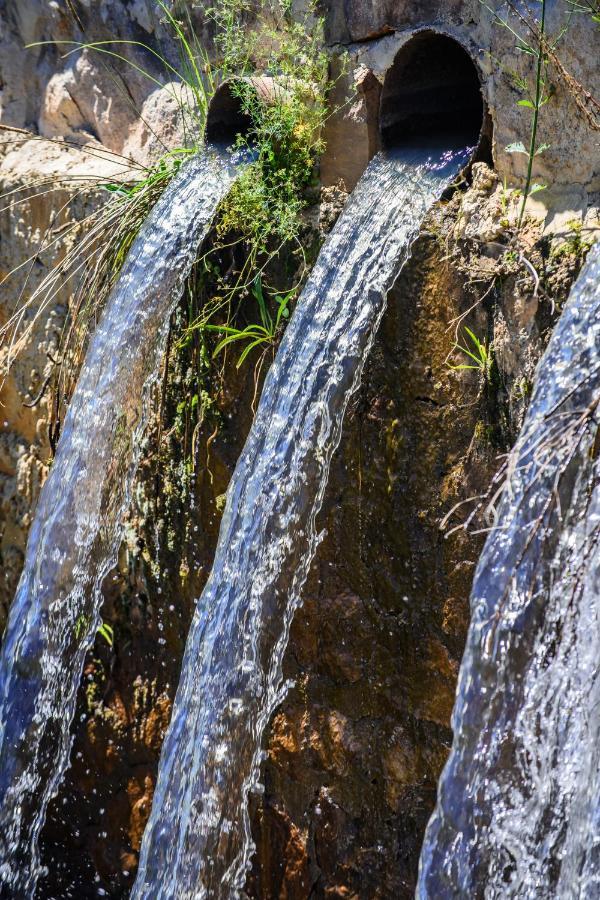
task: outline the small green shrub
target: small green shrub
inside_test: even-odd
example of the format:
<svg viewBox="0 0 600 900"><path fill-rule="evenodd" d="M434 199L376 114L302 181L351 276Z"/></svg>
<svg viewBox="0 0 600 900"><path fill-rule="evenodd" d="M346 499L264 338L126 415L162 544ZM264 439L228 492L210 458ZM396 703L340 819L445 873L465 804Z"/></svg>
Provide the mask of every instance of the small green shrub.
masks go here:
<svg viewBox="0 0 600 900"><path fill-rule="evenodd" d="M252 10L244 0L223 0L209 11L216 24L221 78L233 78L231 89L251 123L248 132L237 140L236 147L253 155L254 161L246 167L221 207L212 246L200 263L209 299L190 329L203 331L208 341L214 338L212 356L223 370L228 349L241 346L237 367L253 357L256 378L268 351L277 344L310 264L305 245L311 243L302 212L314 199L318 176L316 165L323 148L323 129L329 112L328 99L332 86L328 73L328 60L323 48L323 22L311 1L300 19L292 17L291 3L266 0L250 25L246 20ZM268 98L255 87L252 76L265 75L272 80Z"/></svg>

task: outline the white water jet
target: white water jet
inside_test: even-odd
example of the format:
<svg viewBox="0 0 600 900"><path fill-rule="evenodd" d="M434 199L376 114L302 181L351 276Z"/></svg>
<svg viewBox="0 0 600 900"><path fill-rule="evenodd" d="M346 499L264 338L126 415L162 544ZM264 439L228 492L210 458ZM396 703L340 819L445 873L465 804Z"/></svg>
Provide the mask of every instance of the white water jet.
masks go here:
<svg viewBox="0 0 600 900"><path fill-rule="evenodd" d="M115 563L122 532L122 524L140 454L140 442L147 419L148 393L159 372L170 315L220 202L232 184L237 170L228 154L212 148L189 161L161 197L135 241L90 344L65 421L56 456L40 496L28 542L24 569L13 604L0 658L0 895L21 899L33 897L39 873L38 839L49 801L55 793L68 761L71 742L69 733L85 656L98 631L102 581Z"/></svg>
<svg viewBox="0 0 600 900"><path fill-rule="evenodd" d="M496 523L479 562L472 593L472 617L453 717L454 745L440 783L437 807L428 827L422 855L418 895L423 900L443 900L459 897L536 900L593 900L600 895L600 471L598 448L600 389L600 248L597 244L577 282L537 371L536 385L521 436L509 460L507 482Z"/></svg>

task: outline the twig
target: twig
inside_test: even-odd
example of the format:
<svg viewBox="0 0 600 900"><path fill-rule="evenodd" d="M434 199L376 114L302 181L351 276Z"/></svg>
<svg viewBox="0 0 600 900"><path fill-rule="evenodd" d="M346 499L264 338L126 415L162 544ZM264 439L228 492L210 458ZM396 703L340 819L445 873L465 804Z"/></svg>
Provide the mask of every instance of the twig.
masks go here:
<svg viewBox="0 0 600 900"><path fill-rule="evenodd" d="M527 258L521 250L519 253L518 261L523 264L532 276L534 283L534 288L533 297L537 297L540 284L540 278L534 266ZM554 302L552 299L552 311L554 314Z"/></svg>

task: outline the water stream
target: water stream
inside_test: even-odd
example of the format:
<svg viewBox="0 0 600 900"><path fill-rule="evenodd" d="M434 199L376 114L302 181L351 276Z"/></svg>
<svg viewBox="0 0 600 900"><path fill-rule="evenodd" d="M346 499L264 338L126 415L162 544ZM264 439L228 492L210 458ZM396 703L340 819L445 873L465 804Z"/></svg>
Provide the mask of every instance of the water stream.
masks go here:
<svg viewBox="0 0 600 900"><path fill-rule="evenodd" d="M422 854L418 897L433 900L462 897L543 900L600 897L600 467L598 438L600 390L600 244L591 253L538 368L536 386L523 430L509 462L507 484L498 514L497 528L490 534L478 567L472 594L472 618L453 717L454 745L439 788L438 806L429 825Z"/></svg>
<svg viewBox="0 0 600 900"><path fill-rule="evenodd" d="M188 641L172 721L163 748L152 812L144 839L133 898L152 900L237 897L242 891L253 850L247 802L249 792L259 788L262 739L271 714L287 691L281 668L290 626L318 541L315 520L324 496L331 457L340 439L345 408L359 382L364 362L385 307L386 295L408 253L426 213L463 166L469 155L462 142L413 147L374 158L322 251L288 327L264 387L256 417L230 485L213 569L196 611Z"/></svg>
<svg viewBox="0 0 600 900"><path fill-rule="evenodd" d="M170 314L218 205L235 177L235 167L226 154L213 149L190 161L165 192L134 243L88 351L65 421L55 460L40 496L28 542L24 570L11 611L0 660L0 896L31 898L39 874L38 839L49 800L55 792L69 759L69 736L84 659L98 630L102 580L115 563L146 418L148 391L159 372Z"/></svg>

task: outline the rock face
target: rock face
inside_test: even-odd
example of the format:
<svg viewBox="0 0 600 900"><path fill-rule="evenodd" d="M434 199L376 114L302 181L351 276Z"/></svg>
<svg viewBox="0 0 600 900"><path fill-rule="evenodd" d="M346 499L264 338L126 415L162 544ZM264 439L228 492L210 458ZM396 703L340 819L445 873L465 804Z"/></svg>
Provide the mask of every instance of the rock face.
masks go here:
<svg viewBox="0 0 600 900"><path fill-rule="evenodd" d="M320 520L325 533L290 640L285 671L296 683L270 725L264 774L265 794L254 810L255 861L247 892L256 898L401 898L413 895L420 844L451 737L449 721L468 616L468 594L481 539L460 528L447 538L445 531L462 522L477 503L454 506L484 493L521 421L535 365L598 218L599 142L562 80L556 83L556 115L544 115L541 139L553 146L538 158L538 177L549 181L547 230L559 236L541 241L542 223L526 226L529 268L504 260L503 244L518 203L502 181L523 177L522 160L503 147L527 136L527 114L495 59L509 69L516 59L513 41L477 0L336 2L326 5L339 103L351 88L351 100L332 118L321 172L326 189L320 220L332 222L342 188L351 188L378 147L378 106L386 72L415 29L430 27L462 42L477 63L493 124L493 170L476 163L468 190L462 188L435 210L390 298L388 311L345 426ZM100 636L86 666L74 731L72 764L42 836L48 874L39 896L126 897L133 879L192 609L210 570L225 490L252 419L254 378L230 367L219 409L194 433L195 467L190 468L189 436L179 408L191 360L181 351L169 356L166 400L149 435L118 566L106 581L103 617L116 631L112 647ZM102 201L99 191L78 192L74 177L113 178L123 159L95 152L101 147L143 162L182 142L173 84L155 85L124 63L111 70L92 50L63 58L55 46L23 51L23 43L75 39L131 39L149 44L176 64L177 52L153 0L62 2L0 0L0 124L69 142L57 145L9 131L0 131L3 192L40 180L60 189L46 196L43 186L12 197L0 214L0 274L33 257L25 294L31 294L54 260L67 250L58 237ZM4 618L18 578L33 507L49 461L46 384L72 292L65 283L36 326L20 359L2 385L0 421L0 620ZM578 80L597 93L600 31L577 18L563 44L565 64ZM487 375L448 367L463 360L452 350L464 321L495 345L495 364ZM14 277L1 286L0 322L18 305L22 280ZM152 55L138 46L124 52L164 84L166 78ZM210 43L210 29L196 3L192 11L203 37ZM37 246L48 231L58 242L40 255ZM551 28L557 29L560 3L550 3ZM185 307L180 308L174 328L185 325ZM339 63L342 44L351 64Z"/></svg>

